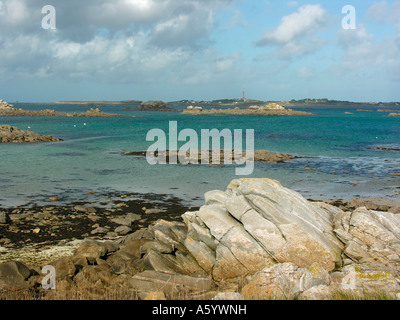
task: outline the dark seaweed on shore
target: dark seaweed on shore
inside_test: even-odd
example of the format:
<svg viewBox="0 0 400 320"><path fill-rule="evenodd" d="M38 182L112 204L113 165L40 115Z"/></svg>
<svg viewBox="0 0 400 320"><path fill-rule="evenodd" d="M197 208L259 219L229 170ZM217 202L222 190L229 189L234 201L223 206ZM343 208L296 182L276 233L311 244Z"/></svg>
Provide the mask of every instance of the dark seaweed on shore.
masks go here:
<svg viewBox="0 0 400 320"><path fill-rule="evenodd" d="M96 236L92 234L93 230L100 227L109 230L110 234L120 225L111 220L118 218L122 218L131 213L141 216L130 227L132 233L142 228L146 228L161 219L169 221L182 221L181 215L190 210L195 210L199 208L189 207L183 204L181 199L167 195L151 194L144 195L135 193L122 195L115 192L99 197L98 204L79 202L74 202L69 205L60 206L53 204L46 206L23 207L0 209L0 211L10 217L9 223L0 224L0 246L17 249L29 245L39 244L44 245L54 245L62 241L99 237L104 238L104 234ZM76 209L84 206L89 208L87 213ZM149 209L160 209L153 213L145 213Z"/></svg>

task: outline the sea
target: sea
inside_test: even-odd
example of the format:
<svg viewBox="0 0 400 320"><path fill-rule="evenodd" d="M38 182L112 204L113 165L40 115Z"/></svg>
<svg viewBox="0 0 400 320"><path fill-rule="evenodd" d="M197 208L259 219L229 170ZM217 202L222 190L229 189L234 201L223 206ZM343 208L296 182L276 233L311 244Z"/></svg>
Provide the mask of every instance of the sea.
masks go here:
<svg viewBox="0 0 400 320"><path fill-rule="evenodd" d="M217 116L199 116L183 115L179 112L159 112L124 110L125 105L105 105L100 107L101 111L127 116L119 118L39 117L0 117L0 124L6 124L63 139L63 142L19 144L0 144L0 208L51 205L50 197L58 196L64 205L72 202L97 203L99 195L116 194L158 194L179 198L195 207L204 204L204 193L213 190L225 190L233 179L248 178L268 178L277 180L284 186L299 192L308 199L344 199L356 197L382 197L400 201L400 117L388 117L388 112L377 112L377 108L371 106L370 112L360 112L358 106L336 107L295 107L291 109L310 112L313 116L245 116L241 115ZM254 129L254 148L294 155L298 158L282 163L256 162L253 173L248 176L237 176L234 165L219 166L199 165L149 164L145 157L123 155L128 151L146 151L154 142L145 139L151 129L160 129L168 135L171 121L176 121L178 131L191 128L200 134L202 129L234 130L243 129L243 140L247 129ZM46 105L29 103L16 106L28 110L53 109L60 112L84 112L93 106L62 104ZM183 109L179 106L169 105L173 108Z"/></svg>

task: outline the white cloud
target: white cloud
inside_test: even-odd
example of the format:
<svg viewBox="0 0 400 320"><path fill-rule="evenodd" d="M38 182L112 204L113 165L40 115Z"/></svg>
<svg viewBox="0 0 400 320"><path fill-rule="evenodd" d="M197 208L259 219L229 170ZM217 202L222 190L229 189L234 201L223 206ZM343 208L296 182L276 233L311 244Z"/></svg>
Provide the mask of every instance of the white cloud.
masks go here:
<svg viewBox="0 0 400 320"><path fill-rule="evenodd" d="M400 0L393 1L391 5L386 2L388 1L382 0L384 1L375 2L368 10L367 14L369 18L376 21L380 23L387 24L387 23L394 24L397 28L400 32Z"/></svg>
<svg viewBox="0 0 400 320"><path fill-rule="evenodd" d="M315 71L311 68L307 66L303 66L298 70L298 74L297 72L299 78L308 79L306 80L311 79L315 77Z"/></svg>
<svg viewBox="0 0 400 320"><path fill-rule="evenodd" d="M231 18L230 25L232 27L238 26L241 27L248 27L248 23L245 19L241 11L235 9L233 17Z"/></svg>
<svg viewBox="0 0 400 320"><path fill-rule="evenodd" d="M328 18L328 12L318 4L316 5L305 5L301 7L295 12L282 18L280 24L275 30L266 33L256 43L257 46L276 46L278 51L283 52L286 58L293 55L300 55L312 52L322 45L322 43L312 36L326 26ZM312 43L310 44L310 39Z"/></svg>
<svg viewBox="0 0 400 320"><path fill-rule="evenodd" d="M280 25L274 31L265 33L263 37L258 41L258 45L262 46L267 45L285 44L315 32L316 31L325 25L327 18L327 12L319 5L306 5L299 8L298 11L282 18Z"/></svg>
<svg viewBox="0 0 400 320"><path fill-rule="evenodd" d="M14 79L19 77L23 79L52 77L56 75L66 80L70 78L89 79L102 82L120 82L127 83L153 81L162 82L175 78L185 82L185 75L193 76L188 70L199 72L204 63L210 63L210 68L214 67L222 72L226 72L226 66L232 65L235 61L227 59L218 60L218 53L207 50L209 36L214 27L214 14L229 5L234 0L117 0L113 1L99 0L80 1L76 0L64 1L55 3L57 18L56 33L41 29L41 6L30 0L2 0L0 10L0 68L3 78ZM193 67L193 61L197 62L198 66Z"/></svg>
<svg viewBox="0 0 400 320"><path fill-rule="evenodd" d="M339 30L337 36L339 47L343 48L343 55L339 65L337 65L332 69L340 70L363 77L378 78L385 78L391 81L399 81L400 63L398 58L400 55L400 35L394 38L384 38L381 40L377 40L374 34L368 32L367 27L363 24L358 24L356 30Z"/></svg>
<svg viewBox="0 0 400 320"><path fill-rule="evenodd" d="M352 49L360 47L371 47L374 43L375 38L373 34L368 34L365 24L359 24L355 30L349 30L341 29L338 33L338 42L343 48L348 49Z"/></svg>
<svg viewBox="0 0 400 320"><path fill-rule="evenodd" d="M388 16L389 10L388 12L389 8L388 3L385 1L379 1L381 2L376 2L369 8L367 13L369 17L378 21L382 22L386 20Z"/></svg>
<svg viewBox="0 0 400 320"><path fill-rule="evenodd" d="M292 8L298 6L298 1L289 1L287 5L288 7Z"/></svg>

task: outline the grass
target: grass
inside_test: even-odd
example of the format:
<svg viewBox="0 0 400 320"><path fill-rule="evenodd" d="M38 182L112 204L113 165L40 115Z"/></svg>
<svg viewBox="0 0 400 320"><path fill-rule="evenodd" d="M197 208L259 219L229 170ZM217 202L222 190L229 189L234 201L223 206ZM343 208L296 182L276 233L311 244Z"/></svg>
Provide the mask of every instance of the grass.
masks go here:
<svg viewBox="0 0 400 320"><path fill-rule="evenodd" d="M396 294L380 290L358 291L346 290L342 290L336 289L338 290L334 290L329 298L331 300L339 301L348 300L353 300L360 301L365 300L372 301L393 300L397 300L395 295Z"/></svg>
<svg viewBox="0 0 400 320"><path fill-rule="evenodd" d="M22 289L9 290L0 292L0 301L3 300L37 301L42 300L54 301L77 300L90 300L119 301L130 300L128 301L140 300L137 291L133 289L126 289L116 288L104 289L94 287L81 289L76 288L71 290L61 289L45 291L42 290Z"/></svg>
<svg viewBox="0 0 400 320"><path fill-rule="evenodd" d="M65 286L62 285L57 287L57 290L52 290L46 291L42 289L38 290L28 289L17 289L5 291L0 291L0 300L29 300L33 301L46 300L54 300L58 301L73 300L89 300L112 301L136 301L141 300L138 292L134 289L130 289L119 286L101 288L95 286L87 287ZM376 290L372 291L358 291L334 289L331 294L327 299L333 301L370 301L397 300L395 294L383 291ZM189 293L181 293L170 300L184 301L187 300L193 300L196 298ZM279 297L275 296L268 300L284 300L288 301L299 300L296 296L283 296Z"/></svg>

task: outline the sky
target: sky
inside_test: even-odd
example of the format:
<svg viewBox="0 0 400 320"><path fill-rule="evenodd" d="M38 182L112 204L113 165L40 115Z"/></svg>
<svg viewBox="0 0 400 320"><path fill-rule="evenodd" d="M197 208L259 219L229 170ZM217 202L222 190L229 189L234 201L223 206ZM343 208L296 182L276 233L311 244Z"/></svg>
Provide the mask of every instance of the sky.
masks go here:
<svg viewBox="0 0 400 320"><path fill-rule="evenodd" d="M226 98L241 98L243 90L247 98L263 100L284 100L311 98L322 98L366 102L385 102L400 101L400 0L327 0L323 1L281 0L17 0L0 0L0 99L11 102L46 102L79 100L96 101L141 100L212 100ZM345 5L351 5L355 11L342 11ZM49 5L53 7L55 12L42 9Z"/></svg>

